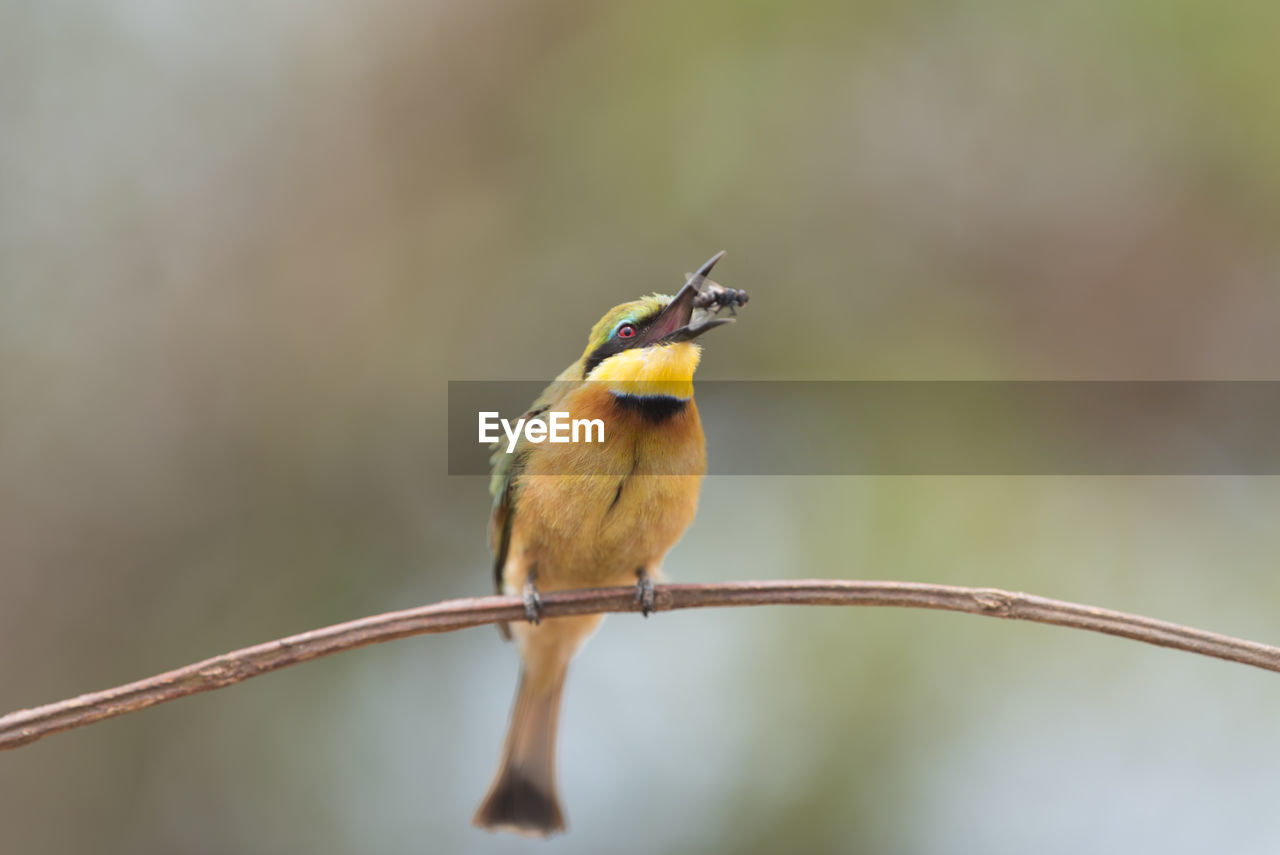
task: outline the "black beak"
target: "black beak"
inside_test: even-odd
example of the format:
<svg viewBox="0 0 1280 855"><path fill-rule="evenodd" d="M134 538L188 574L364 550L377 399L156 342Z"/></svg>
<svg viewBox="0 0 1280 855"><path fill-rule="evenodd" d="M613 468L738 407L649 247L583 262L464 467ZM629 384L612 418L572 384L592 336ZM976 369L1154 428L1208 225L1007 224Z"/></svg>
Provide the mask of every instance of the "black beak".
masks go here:
<svg viewBox="0 0 1280 855"><path fill-rule="evenodd" d="M726 253L722 250L714 255L695 272L645 332L641 346L660 343L664 344L692 340L713 327L733 322L726 318L715 318L706 313L694 324L690 324L700 287L714 266Z"/></svg>

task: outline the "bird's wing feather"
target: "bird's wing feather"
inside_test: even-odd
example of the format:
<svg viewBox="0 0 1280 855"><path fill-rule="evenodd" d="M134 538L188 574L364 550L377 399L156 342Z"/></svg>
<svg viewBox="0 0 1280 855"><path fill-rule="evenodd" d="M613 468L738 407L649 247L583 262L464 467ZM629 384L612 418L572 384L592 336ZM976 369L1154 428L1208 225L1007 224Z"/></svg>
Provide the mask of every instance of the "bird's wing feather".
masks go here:
<svg viewBox="0 0 1280 855"><path fill-rule="evenodd" d="M491 468L490 492L494 499L489 528L489 539L494 558L494 575L495 591L500 595L503 591L503 570L506 562L513 518L517 509L521 475L527 464L529 454L534 447L522 434L511 453L507 453L501 446L501 442L495 444L490 458ZM526 421L540 418L564 396L572 382L581 379L582 372L581 363L575 363L563 372L540 394L523 417Z"/></svg>

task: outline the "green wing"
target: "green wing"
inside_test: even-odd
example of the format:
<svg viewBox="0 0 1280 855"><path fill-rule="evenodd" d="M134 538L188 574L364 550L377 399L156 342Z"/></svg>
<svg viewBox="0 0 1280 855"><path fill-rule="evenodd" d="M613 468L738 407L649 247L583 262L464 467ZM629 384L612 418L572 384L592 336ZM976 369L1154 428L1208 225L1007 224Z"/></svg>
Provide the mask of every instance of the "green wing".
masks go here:
<svg viewBox="0 0 1280 855"><path fill-rule="evenodd" d="M516 503L521 474L527 462L528 448L521 448L526 444L522 439L513 453L507 453L499 447L490 457L492 469L490 491L494 498L489 529L490 546L494 556L494 576L495 592L501 595L503 588L503 570L507 557L513 513Z"/></svg>
<svg viewBox="0 0 1280 855"><path fill-rule="evenodd" d="M489 539L494 558L493 574L496 593L501 594L503 589L503 569L506 562L513 518L517 510L521 476L533 447L522 435L512 453L505 452L502 439L493 446L494 450L490 457L491 469L490 492L494 499L489 528ZM539 418L565 395L571 382L581 379L581 364L576 363L567 369L540 394L523 417L527 420Z"/></svg>

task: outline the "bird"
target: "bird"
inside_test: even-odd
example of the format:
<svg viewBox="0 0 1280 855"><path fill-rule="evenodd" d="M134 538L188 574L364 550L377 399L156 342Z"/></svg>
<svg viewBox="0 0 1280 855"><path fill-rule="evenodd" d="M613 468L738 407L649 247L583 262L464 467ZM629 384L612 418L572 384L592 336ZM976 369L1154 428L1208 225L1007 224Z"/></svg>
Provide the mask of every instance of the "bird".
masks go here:
<svg viewBox="0 0 1280 855"><path fill-rule="evenodd" d="M540 619L541 591L634 584L640 609L646 616L654 609L654 584L663 558L693 520L706 464L705 438L694 396L692 378L702 356L698 337L731 319L716 317L722 308L734 309L747 301L746 292L723 287L707 278L723 250L700 267L673 296L656 293L612 308L592 327L585 350L536 400L524 417L536 420L555 410L605 422L603 442L535 443L523 437L510 453L499 446L492 456L490 540L497 593L522 596L528 620L501 626L504 636L517 641L521 670L498 771L472 822L483 828L544 837L564 831L565 823L557 792L555 753L561 694L570 660L603 619L601 614Z"/></svg>

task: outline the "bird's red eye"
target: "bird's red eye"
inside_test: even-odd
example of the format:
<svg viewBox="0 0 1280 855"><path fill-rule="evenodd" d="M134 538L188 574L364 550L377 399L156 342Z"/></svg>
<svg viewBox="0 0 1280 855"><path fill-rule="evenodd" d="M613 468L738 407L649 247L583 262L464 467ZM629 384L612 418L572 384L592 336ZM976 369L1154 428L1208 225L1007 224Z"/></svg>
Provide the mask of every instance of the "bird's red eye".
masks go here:
<svg viewBox="0 0 1280 855"><path fill-rule="evenodd" d="M636 334L636 327L630 323L624 323L617 329L616 336L619 338L626 339L634 337Z"/></svg>

